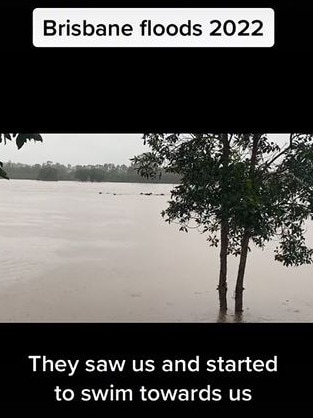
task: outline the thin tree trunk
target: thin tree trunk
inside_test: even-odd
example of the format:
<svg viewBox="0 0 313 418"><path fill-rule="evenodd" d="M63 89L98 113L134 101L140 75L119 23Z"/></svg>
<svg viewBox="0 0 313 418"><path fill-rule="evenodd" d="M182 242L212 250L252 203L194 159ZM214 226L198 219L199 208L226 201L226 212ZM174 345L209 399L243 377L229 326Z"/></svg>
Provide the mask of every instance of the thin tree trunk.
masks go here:
<svg viewBox="0 0 313 418"><path fill-rule="evenodd" d="M247 230L244 234L242 241L241 248L240 260L239 265L237 277L235 293L235 313L237 314L241 314L243 310L243 291L244 289L243 284L247 258L249 245L250 236L248 231Z"/></svg>
<svg viewBox="0 0 313 418"><path fill-rule="evenodd" d="M220 255L220 269L218 289L219 294L220 312L225 314L227 310L227 264L229 231L228 218L228 210L227 205L223 205L221 209L221 214L222 218L221 223L221 232ZM221 139L223 146L222 165L223 163L223 174L221 184L222 193L226 191L227 185L227 178L230 153L230 141L227 134L221 134Z"/></svg>
<svg viewBox="0 0 313 418"><path fill-rule="evenodd" d="M241 245L241 249L239 265L236 284L235 295L235 314L241 314L243 310L243 292L244 288L243 286L246 264L249 246L249 241L251 236L249 226L246 226L244 231L242 240ZM257 157L259 142L262 134L253 134L251 157L250 161L249 178L252 183L252 187L254 187L255 174L255 170L257 162Z"/></svg>
<svg viewBox="0 0 313 418"><path fill-rule="evenodd" d="M223 221L221 227L221 236L220 259L220 268L219 281L218 288L219 294L220 312L227 312L227 266L228 244L228 236L229 230L227 221Z"/></svg>

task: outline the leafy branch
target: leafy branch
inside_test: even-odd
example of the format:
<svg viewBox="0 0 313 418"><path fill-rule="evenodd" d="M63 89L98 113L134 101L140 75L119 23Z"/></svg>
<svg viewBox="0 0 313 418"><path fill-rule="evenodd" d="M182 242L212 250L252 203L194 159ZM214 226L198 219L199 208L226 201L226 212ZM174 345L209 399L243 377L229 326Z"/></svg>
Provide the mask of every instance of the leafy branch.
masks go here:
<svg viewBox="0 0 313 418"><path fill-rule="evenodd" d="M26 142L32 140L42 142L42 137L41 135L36 133L34 134L18 133L20 134L8 133L0 133L0 143L4 143L4 145L6 145L8 140L9 141L15 142L17 149L21 149ZM0 178L9 179L9 178L6 172L3 168L3 164L0 160Z"/></svg>

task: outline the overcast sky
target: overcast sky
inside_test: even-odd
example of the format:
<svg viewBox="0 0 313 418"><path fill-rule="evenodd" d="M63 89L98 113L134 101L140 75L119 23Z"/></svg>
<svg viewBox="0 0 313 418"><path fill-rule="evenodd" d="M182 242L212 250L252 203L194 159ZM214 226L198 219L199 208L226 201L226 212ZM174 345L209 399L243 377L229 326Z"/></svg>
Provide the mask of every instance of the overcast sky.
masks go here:
<svg viewBox="0 0 313 418"><path fill-rule="evenodd" d="M17 150L14 143L9 143L1 149L1 160L4 161L20 162L30 164L40 163L48 161L58 162L64 164L78 165L97 164L109 163L130 165L129 159L135 155L143 152L148 149L143 144L142 134L42 134L43 139L43 143L38 142L25 144L21 150Z"/></svg>
<svg viewBox="0 0 313 418"><path fill-rule="evenodd" d="M42 163L48 161L74 165L102 164L106 163L123 164L130 165L129 159L136 155L148 150L148 147L143 145L142 134L42 134L43 138L43 143L32 143L25 144L21 150L17 150L16 145L8 141L7 146L1 146L1 160L5 162L10 160L13 162L20 162L29 164ZM273 134L272 138L281 144L287 141L286 134Z"/></svg>

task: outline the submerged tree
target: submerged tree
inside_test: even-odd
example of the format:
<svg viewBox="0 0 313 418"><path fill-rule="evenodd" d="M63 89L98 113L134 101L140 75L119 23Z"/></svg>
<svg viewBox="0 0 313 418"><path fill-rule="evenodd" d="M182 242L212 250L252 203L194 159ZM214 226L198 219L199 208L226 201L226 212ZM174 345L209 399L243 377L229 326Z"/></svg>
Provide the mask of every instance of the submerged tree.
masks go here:
<svg viewBox="0 0 313 418"><path fill-rule="evenodd" d="M312 212L312 183L309 171L313 174L312 165L312 135L290 134L290 143L283 147L271 141L266 134L146 134L143 138L152 150L133 158L139 173L143 176L151 178L160 175L161 166L167 172L179 174L181 181L172 191L168 208L162 212L167 222L179 221L180 229L187 232L189 228L195 227L208 235L207 239L212 246L220 246L220 270L218 287L221 312L227 311L227 255L240 256L235 295L235 312L241 313L243 305L244 277L249 246L251 242L260 247L275 236L280 240L274 258L286 265L298 265L312 262L312 250L305 245L303 225ZM305 161L307 168L305 174L301 164Z"/></svg>
<svg viewBox="0 0 313 418"><path fill-rule="evenodd" d="M22 148L23 146L26 142L31 140L38 141L42 142L42 138L40 134L26 134L22 133L16 134L4 133L0 134L0 143L4 142L2 143L6 144L8 140L9 141L15 141L16 145L18 149ZM9 179L9 178L6 172L3 168L3 164L0 160L0 178L2 178Z"/></svg>
<svg viewBox="0 0 313 418"><path fill-rule="evenodd" d="M241 247L235 294L235 313L241 313L243 309L243 286L246 264L250 241L259 247L264 248L265 244L273 238L278 239L278 245L275 250L275 260L282 262L286 266L308 264L312 263L313 250L305 244L305 222L312 217L312 200L313 192L312 171L313 154L312 149L313 136L306 134L291 134L287 145L281 147L268 140L268 136L264 134L255 134L250 137L249 145L250 151L250 160L243 176L244 186L240 192L234 210L234 215L231 219L232 225L231 230L233 235L240 237Z"/></svg>

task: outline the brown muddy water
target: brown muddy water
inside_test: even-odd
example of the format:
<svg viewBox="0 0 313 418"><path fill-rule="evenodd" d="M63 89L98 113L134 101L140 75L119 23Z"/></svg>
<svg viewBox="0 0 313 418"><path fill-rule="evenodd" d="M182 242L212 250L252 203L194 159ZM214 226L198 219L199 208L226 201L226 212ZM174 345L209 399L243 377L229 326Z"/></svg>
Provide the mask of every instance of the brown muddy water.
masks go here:
<svg viewBox="0 0 313 418"><path fill-rule="evenodd" d="M160 214L170 196L171 185L113 183L87 184L72 182L45 182L21 180L0 180L0 322L218 322L217 280L218 276L218 251L208 246L204 235L192 230L188 234L178 231L177 225L165 223ZM286 268L273 260L274 242L264 251L254 249L249 255L246 278L244 322L313 322L313 266ZM229 312L225 320L233 323L233 295L238 259L232 258L230 262L229 283ZM313 229L307 233L313 238ZM139 194L153 192L150 196Z"/></svg>

